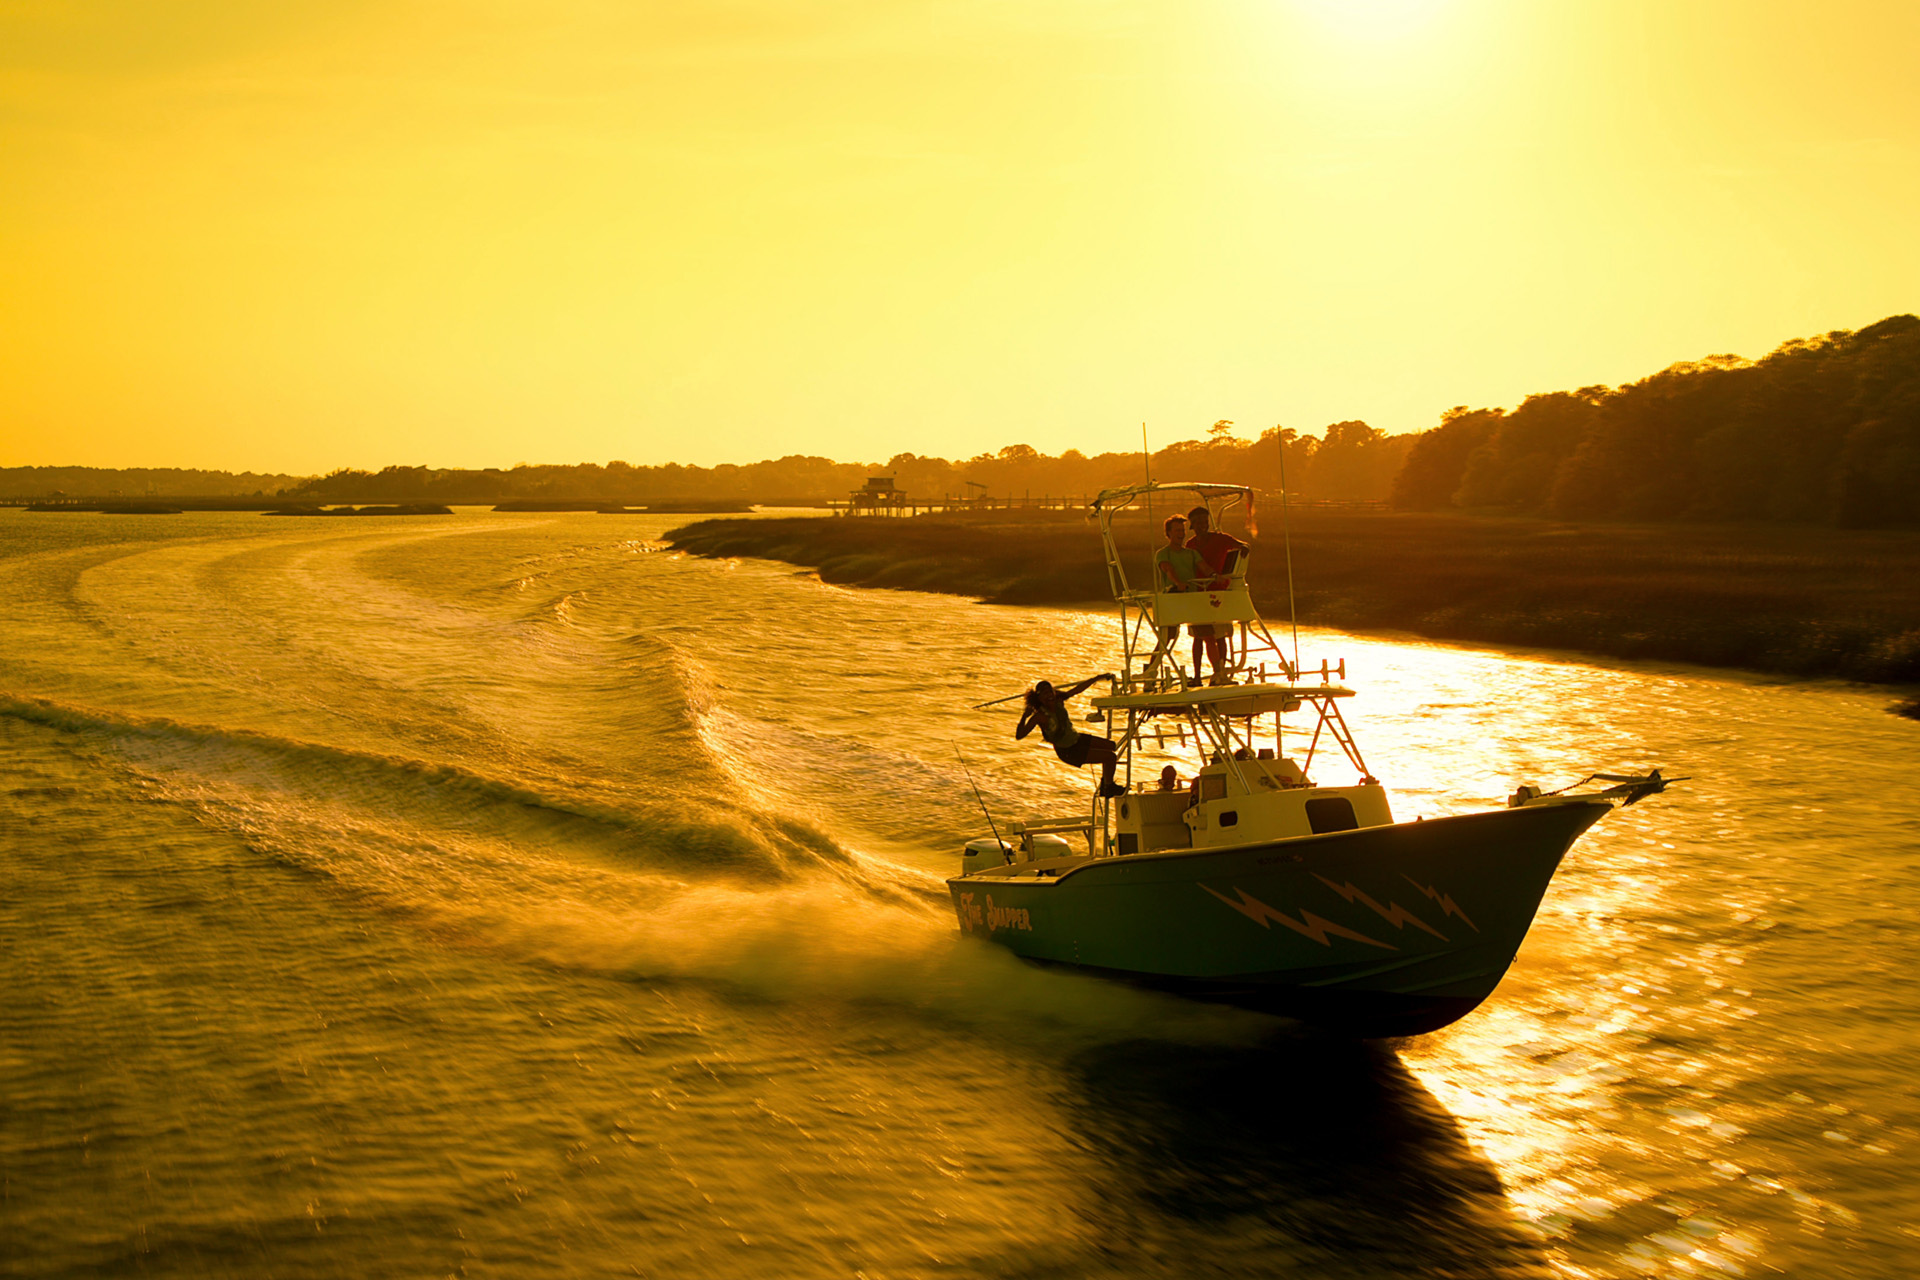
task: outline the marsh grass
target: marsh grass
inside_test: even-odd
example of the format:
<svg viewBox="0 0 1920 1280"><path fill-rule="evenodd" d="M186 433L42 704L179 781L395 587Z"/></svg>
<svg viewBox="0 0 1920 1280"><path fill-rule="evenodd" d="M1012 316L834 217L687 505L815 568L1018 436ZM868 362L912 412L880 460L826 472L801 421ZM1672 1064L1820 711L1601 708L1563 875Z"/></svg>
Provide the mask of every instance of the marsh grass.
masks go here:
<svg viewBox="0 0 1920 1280"><path fill-rule="evenodd" d="M1292 542L1300 622L1351 630L1407 632L1438 640L1579 650L1598 654L1890 683L1920 683L1920 533L1799 527L1589 524L1445 515L1305 511L1293 516ZM1077 603L1110 598L1097 536L1073 513L1012 512L985 518L714 520L670 532L672 545L699 555L771 558L811 567L831 583L964 594L999 603ZM1271 527L1254 543L1253 578L1256 601L1270 620L1287 615L1281 539ZM1143 576L1150 555L1146 520L1135 520L1120 532Z"/></svg>

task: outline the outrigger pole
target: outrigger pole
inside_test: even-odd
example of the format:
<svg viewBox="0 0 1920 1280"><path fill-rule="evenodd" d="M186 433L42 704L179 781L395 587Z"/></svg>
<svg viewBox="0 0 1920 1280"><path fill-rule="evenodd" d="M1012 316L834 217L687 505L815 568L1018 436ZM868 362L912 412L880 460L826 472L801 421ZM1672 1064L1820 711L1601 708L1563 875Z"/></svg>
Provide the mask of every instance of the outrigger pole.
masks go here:
<svg viewBox="0 0 1920 1280"><path fill-rule="evenodd" d="M1111 550L1109 574L1119 608L1121 633L1127 682L1131 683L1137 630L1130 634L1127 627L1127 606L1119 584L1124 583L1124 565L1111 538L1111 526L1109 522L1104 526L1105 542ZM1147 422L1141 422L1143 462L1143 478L1147 486L1145 491L1146 539L1148 546L1148 560L1145 567L1147 590L1157 590L1159 583L1158 569L1152 531L1151 455L1148 443ZM1131 753L1126 758L1126 782L1131 785ZM1155 654L1159 651L1159 634L1155 631Z"/></svg>
<svg viewBox="0 0 1920 1280"><path fill-rule="evenodd" d="M1149 589L1158 591L1159 587L1152 521L1152 498L1151 455L1148 443L1147 424L1142 421L1143 477L1147 486L1145 490L1145 509L1149 560L1147 565Z"/></svg>
<svg viewBox="0 0 1920 1280"><path fill-rule="evenodd" d="M1291 557L1290 528L1290 507L1285 465L1286 439L1283 431L1276 431L1276 439L1280 454L1280 476L1282 485L1283 535L1287 570L1290 622L1292 630L1293 668L1290 678L1297 680L1300 665L1298 639L1297 610L1295 605L1293 568Z"/></svg>

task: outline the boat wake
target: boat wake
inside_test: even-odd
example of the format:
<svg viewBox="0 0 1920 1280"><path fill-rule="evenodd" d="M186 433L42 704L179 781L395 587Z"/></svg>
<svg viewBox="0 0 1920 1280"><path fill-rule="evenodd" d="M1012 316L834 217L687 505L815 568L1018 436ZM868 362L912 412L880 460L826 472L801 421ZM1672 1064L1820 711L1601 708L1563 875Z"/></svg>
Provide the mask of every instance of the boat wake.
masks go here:
<svg viewBox="0 0 1920 1280"><path fill-rule="evenodd" d="M1033 970L1001 952L956 938L935 877L844 848L813 826L717 798L647 800L549 778L536 785L459 766L254 731L115 712L62 701L0 693L0 716L58 731L90 759L128 775L155 802L177 805L278 863L324 879L375 910L402 918L443 943L493 950L542 964L649 983L685 981L722 985L758 1000L872 1000L963 1023L1059 1025L1104 1034L1138 1034L1143 1008L1169 1002L1083 979ZM1247 1024L1208 1010L1176 1015L1167 1033L1175 1038L1241 1037Z"/></svg>

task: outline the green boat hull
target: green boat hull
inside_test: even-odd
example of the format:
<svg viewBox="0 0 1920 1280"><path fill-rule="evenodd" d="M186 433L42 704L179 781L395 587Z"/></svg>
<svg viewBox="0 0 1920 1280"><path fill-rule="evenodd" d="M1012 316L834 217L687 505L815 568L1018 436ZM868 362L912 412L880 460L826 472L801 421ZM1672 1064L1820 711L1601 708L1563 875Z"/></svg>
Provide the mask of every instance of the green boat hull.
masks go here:
<svg viewBox="0 0 1920 1280"><path fill-rule="evenodd" d="M1067 967L1182 995L1303 1019L1339 1033L1368 1038L1419 1034L1447 1025L1468 1013L1493 991L1511 964L1557 867L1575 839L1612 808L1606 801L1587 800L1529 806L1227 848L1193 849L1028 865L948 880L961 928L1037 963Z"/></svg>

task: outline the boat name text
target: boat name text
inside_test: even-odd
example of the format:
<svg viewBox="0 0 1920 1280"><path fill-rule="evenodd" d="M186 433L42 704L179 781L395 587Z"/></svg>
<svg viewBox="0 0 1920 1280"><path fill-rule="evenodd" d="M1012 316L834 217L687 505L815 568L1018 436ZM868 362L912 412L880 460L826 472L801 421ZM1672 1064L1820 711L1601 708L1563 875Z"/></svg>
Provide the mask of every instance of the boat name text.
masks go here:
<svg viewBox="0 0 1920 1280"><path fill-rule="evenodd" d="M1015 929L1032 932L1029 909L996 906L991 895L986 895L984 904L975 903L975 893L968 892L959 894L959 913L963 928L971 933L984 927L988 932L1004 929Z"/></svg>

